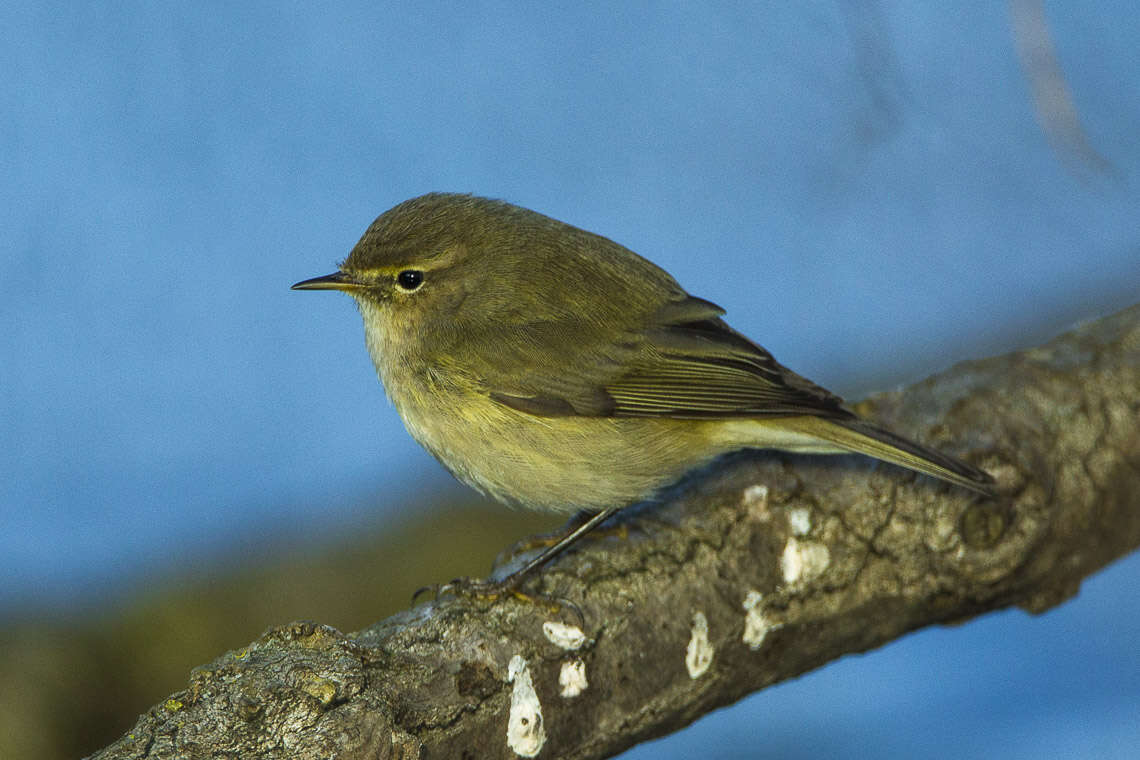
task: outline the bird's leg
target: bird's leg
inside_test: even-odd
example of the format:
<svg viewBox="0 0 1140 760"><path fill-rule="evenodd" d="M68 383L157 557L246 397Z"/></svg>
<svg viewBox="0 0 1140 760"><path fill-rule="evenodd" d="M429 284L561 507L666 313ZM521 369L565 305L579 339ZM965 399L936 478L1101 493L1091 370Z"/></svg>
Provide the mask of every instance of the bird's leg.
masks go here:
<svg viewBox="0 0 1140 760"><path fill-rule="evenodd" d="M566 527L558 532L524 538L502 551L495 559L492 565L492 571L510 562L517 556L538 549L546 549L559 543L569 534L576 530L597 514L584 510L579 510L569 520ZM592 532L594 537L615 535L623 539L628 537L628 525L621 524L610 527L597 527Z"/></svg>
<svg viewBox="0 0 1140 760"><path fill-rule="evenodd" d="M531 595L520 590L520 585L527 576L547 564L581 538L618 511L621 507L611 507L589 516L585 521L571 529L537 556L501 580L475 580L468 578L457 578L448 583L424 587L418 590L413 597L413 603L421 593L434 590L436 597L447 594L491 601L495 601L508 595L533 603L547 603L557 609L565 606L565 601Z"/></svg>
<svg viewBox="0 0 1140 760"><path fill-rule="evenodd" d="M610 507L591 515L582 523L572 528L560 538L541 552L538 556L530 560L521 568L513 572L498 583L507 588L516 588L527 575L545 565L618 511L621 507Z"/></svg>

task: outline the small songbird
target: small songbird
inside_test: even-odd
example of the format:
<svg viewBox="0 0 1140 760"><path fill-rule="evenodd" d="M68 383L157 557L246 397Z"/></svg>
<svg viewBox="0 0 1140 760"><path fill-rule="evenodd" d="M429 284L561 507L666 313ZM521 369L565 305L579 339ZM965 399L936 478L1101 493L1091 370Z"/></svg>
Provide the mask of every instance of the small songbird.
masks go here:
<svg viewBox="0 0 1140 760"><path fill-rule="evenodd" d="M504 503L543 510L591 512L594 516L512 577L538 566L616 510L647 499L689 471L726 452L746 448L815 453L860 453L948 481L988 496L993 494L992 477L975 467L860 419L835 395L779 364L768 352L725 324L721 307L688 294L665 270L609 239L504 202L463 194L432 193L403 202L376 218L335 274L295 283L294 289L340 289L353 297L362 315L367 346L382 383L411 435L460 480Z"/></svg>

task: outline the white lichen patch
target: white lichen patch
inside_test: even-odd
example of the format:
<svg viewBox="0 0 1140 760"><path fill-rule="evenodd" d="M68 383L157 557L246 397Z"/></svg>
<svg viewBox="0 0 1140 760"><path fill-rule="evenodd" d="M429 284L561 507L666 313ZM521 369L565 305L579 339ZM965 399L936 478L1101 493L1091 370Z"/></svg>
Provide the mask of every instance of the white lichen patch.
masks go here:
<svg viewBox="0 0 1140 760"><path fill-rule="evenodd" d="M565 650L574 651L580 648L586 641L585 635L579 627L555 621L546 621L543 625L543 633L550 642Z"/></svg>
<svg viewBox="0 0 1140 760"><path fill-rule="evenodd" d="M561 697L568 698L578 697L588 686L585 664L581 659L576 658L562 663L559 678L560 690Z"/></svg>
<svg viewBox="0 0 1140 760"><path fill-rule="evenodd" d="M810 508L796 508L791 510L787 513L787 517L790 529L793 534L799 536L804 536L810 533L812 525Z"/></svg>
<svg viewBox="0 0 1140 760"><path fill-rule="evenodd" d="M685 663L689 674L692 679L697 679L707 671L711 664L715 650L708 637L708 620L702 611L694 612L690 639L686 649Z"/></svg>
<svg viewBox="0 0 1140 760"><path fill-rule="evenodd" d="M760 649L768 633L780 627L780 624L768 620L760 606L763 600L763 593L751 588L747 594L742 604L745 614L745 623L742 641L753 650Z"/></svg>
<svg viewBox="0 0 1140 760"><path fill-rule="evenodd" d="M742 506L747 510L752 518L759 521L767 521L772 517L768 507L769 488L765 485L757 484L748 487L743 491L741 499Z"/></svg>
<svg viewBox="0 0 1140 760"><path fill-rule="evenodd" d="M959 547L961 540L959 529L960 512L947 508L938 510L933 526L924 536L924 541L927 547L936 552L947 552ZM893 526L887 524L886 529L880 532L890 537Z"/></svg>
<svg viewBox="0 0 1140 760"><path fill-rule="evenodd" d="M804 583L812 580L824 572L830 563L830 553L827 547L821 543L809 541L802 541L793 535L788 541L782 554L780 561L784 581L788 584Z"/></svg>
<svg viewBox="0 0 1140 760"><path fill-rule="evenodd" d="M534 688L531 675L526 660L519 655L514 655L510 661L508 667L508 679L513 685L507 732L508 746L520 757L534 757L538 755L546 740L540 703Z"/></svg>

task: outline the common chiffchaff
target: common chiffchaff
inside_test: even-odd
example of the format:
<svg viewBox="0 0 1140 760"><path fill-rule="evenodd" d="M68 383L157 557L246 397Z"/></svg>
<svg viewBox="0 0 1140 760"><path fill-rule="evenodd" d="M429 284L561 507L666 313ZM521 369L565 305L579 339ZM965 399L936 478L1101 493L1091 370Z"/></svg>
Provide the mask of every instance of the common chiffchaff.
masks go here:
<svg viewBox="0 0 1140 760"><path fill-rule="evenodd" d="M336 273L296 283L292 288L342 290L353 297L362 315L367 346L382 383L412 436L461 481L508 504L554 511L586 510L597 514L569 542L617 509L648 498L695 467L731 450L757 448L816 453L858 452L991 495L993 479L984 471L855 417L840 398L780 365L768 352L725 324L720 306L688 294L667 272L613 241L508 203L462 194L431 193L402 203L377 217ZM560 545L527 568L547 559Z"/></svg>

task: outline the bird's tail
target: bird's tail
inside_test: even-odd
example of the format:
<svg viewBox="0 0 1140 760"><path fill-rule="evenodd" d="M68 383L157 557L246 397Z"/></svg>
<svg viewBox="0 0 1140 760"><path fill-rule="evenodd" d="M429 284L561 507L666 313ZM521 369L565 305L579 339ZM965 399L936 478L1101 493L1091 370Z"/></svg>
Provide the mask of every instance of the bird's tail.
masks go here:
<svg viewBox="0 0 1140 760"><path fill-rule="evenodd" d="M996 494L993 477L973 466L861 419L840 420L803 416L784 421L791 422L802 432L827 442L843 450L859 453L929 475L991 497Z"/></svg>

